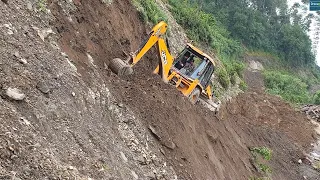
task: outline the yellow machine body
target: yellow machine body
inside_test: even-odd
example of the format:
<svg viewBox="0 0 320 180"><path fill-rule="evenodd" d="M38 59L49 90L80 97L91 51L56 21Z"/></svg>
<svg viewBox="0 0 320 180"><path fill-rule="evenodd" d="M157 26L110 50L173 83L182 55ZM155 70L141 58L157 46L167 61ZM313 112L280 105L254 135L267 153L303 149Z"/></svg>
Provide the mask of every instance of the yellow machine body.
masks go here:
<svg viewBox="0 0 320 180"><path fill-rule="evenodd" d="M162 78L164 82L173 84L180 91L191 100L194 104L198 99L200 95L204 96L211 100L212 96L212 91L210 81L214 70L215 64L214 60L197 48L190 44L187 44L184 50L180 54L176 59L171 55L166 41L164 37L168 27L168 25L163 21L154 26L147 39L143 42L138 50L134 53L132 53L130 59L126 63L132 68L135 64L139 62L144 55L154 46L158 48L160 60L158 65L154 71L154 73L159 74ZM182 64L180 59L187 54L192 55L192 57L198 60L198 66L192 74L188 74L184 73L182 68L179 69L179 63Z"/></svg>

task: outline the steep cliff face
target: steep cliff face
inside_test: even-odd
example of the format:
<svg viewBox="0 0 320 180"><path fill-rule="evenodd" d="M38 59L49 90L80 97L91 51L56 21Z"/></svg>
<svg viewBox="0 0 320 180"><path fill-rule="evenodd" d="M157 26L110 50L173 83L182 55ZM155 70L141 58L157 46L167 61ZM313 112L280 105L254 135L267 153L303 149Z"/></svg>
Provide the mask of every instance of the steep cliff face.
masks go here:
<svg viewBox="0 0 320 180"><path fill-rule="evenodd" d="M4 179L133 179L246 179L260 176L251 161L252 157L248 147L267 146L273 150L273 156L269 165L273 168L272 179L303 179L297 161L303 157L302 150L308 147L312 139L312 127L305 117L278 98L252 92L243 94L224 105L218 116L199 105L194 106L173 87L162 82L159 77L150 74L157 61L156 51L151 51L135 68L135 73L131 76L120 79L107 68L108 61L116 57L125 58L130 51L135 51L149 30L140 20L137 12L129 0L109 1L94 0L90 1L75 0L71 1L48 1L45 7L37 1L12 0L6 3L1 0L0 41L1 52L0 61L0 177Z"/></svg>

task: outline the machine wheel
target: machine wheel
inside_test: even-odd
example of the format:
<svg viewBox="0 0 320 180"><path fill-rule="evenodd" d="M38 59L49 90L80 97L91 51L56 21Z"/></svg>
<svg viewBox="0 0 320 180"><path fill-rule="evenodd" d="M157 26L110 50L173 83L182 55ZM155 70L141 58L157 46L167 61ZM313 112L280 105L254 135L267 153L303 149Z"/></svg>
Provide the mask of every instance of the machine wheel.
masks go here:
<svg viewBox="0 0 320 180"><path fill-rule="evenodd" d="M196 104L198 101L201 93L200 88L195 88L189 96L189 99L192 104Z"/></svg>
<svg viewBox="0 0 320 180"><path fill-rule="evenodd" d="M114 58L116 59L111 60L109 64L109 68L112 69L110 70L119 76L123 76L132 74L133 73L133 69L129 65L119 58Z"/></svg>

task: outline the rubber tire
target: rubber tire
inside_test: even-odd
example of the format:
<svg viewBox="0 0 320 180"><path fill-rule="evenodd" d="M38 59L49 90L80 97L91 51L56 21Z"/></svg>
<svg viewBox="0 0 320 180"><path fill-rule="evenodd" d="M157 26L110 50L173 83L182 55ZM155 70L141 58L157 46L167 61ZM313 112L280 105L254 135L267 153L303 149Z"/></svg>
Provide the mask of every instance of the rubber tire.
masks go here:
<svg viewBox="0 0 320 180"><path fill-rule="evenodd" d="M112 69L110 70L119 76L122 76L129 75L133 73L133 69L127 64L122 60L119 58L114 58L116 59L111 60L109 64L109 68Z"/></svg>
<svg viewBox="0 0 320 180"><path fill-rule="evenodd" d="M195 88L189 96L189 100L192 104L196 104L198 101L201 93L200 88Z"/></svg>

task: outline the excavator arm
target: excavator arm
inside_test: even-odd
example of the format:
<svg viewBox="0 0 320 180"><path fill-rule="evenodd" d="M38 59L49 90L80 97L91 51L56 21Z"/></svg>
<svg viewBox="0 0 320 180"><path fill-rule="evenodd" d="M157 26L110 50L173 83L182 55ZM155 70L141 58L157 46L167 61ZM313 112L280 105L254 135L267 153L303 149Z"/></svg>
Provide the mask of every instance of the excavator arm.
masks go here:
<svg viewBox="0 0 320 180"><path fill-rule="evenodd" d="M154 69L154 73L158 73L162 78L165 82L168 82L168 75L174 59L169 52L167 45L163 37L164 36L167 30L167 26L168 27L166 23L162 21L153 27L152 31L149 34L148 38L142 44L139 49L135 52L130 54L132 56L126 61L122 61L121 59L117 58L112 60L109 65L110 69L114 72L119 75L127 75L133 72L132 69L133 66L138 63L141 59L153 46L157 44L159 52L160 58L159 64L155 70Z"/></svg>

